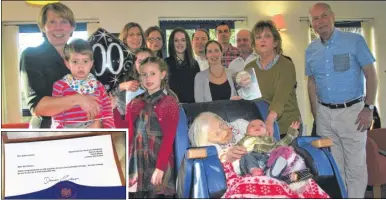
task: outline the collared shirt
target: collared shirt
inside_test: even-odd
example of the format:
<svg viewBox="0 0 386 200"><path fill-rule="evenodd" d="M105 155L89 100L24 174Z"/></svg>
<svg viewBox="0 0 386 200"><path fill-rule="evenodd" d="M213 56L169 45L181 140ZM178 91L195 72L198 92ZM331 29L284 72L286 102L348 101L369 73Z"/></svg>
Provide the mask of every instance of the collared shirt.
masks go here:
<svg viewBox="0 0 386 200"><path fill-rule="evenodd" d="M264 68L263 67L260 62L261 58L260 60L260 56L257 57L256 62L257 66L262 70L268 70L274 66L277 62L280 57L280 54L277 54L271 62Z"/></svg>
<svg viewBox="0 0 386 200"><path fill-rule="evenodd" d="M313 41L306 50L306 67L305 72L306 76L314 76L316 87L316 91L319 101L326 103L331 103L335 104L348 102L364 95L364 75L362 69L366 65L374 63L375 59L369 49L363 37L358 34L347 32L343 32L335 28L330 40L326 41L323 44L320 38Z"/></svg>
<svg viewBox="0 0 386 200"><path fill-rule="evenodd" d="M203 71L209 68L209 64L207 59L205 58L202 59L200 56L196 55L195 54L195 59L198 63L200 68L200 71Z"/></svg>
<svg viewBox="0 0 386 200"><path fill-rule="evenodd" d="M234 47L230 44L228 45L230 45L227 51L224 51L222 57L222 63L225 68L228 68L230 63L235 59L240 56L241 53L240 52L238 49L239 48Z"/></svg>
<svg viewBox="0 0 386 200"><path fill-rule="evenodd" d="M255 53L251 53L245 60L240 56L235 59L230 63L228 68L231 73L234 74L243 70L244 70L245 66L250 62L257 58L259 56Z"/></svg>

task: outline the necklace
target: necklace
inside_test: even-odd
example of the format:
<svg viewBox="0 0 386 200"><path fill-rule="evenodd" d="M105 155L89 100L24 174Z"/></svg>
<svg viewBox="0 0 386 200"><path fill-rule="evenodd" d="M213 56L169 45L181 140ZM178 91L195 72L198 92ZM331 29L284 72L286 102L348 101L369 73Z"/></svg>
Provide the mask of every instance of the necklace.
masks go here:
<svg viewBox="0 0 386 200"><path fill-rule="evenodd" d="M211 75L215 78L219 78L222 77L223 73L224 75L225 69L223 69L223 70L219 76L215 76L214 72L213 74L212 72L210 68L209 67L209 71Z"/></svg>

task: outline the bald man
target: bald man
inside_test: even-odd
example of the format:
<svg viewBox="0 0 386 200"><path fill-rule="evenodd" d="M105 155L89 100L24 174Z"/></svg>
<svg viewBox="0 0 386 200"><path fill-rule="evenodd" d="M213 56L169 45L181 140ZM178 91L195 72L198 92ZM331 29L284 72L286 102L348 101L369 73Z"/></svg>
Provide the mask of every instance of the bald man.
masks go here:
<svg viewBox="0 0 386 200"><path fill-rule="evenodd" d="M237 33L236 38L237 47L241 53L239 57L235 58L229 65L229 70L232 74L233 75L238 72L244 70L244 67L250 62L256 59L257 58L257 54L253 52L253 50L251 46L251 34L249 30L243 29Z"/></svg>
<svg viewBox="0 0 386 200"><path fill-rule="evenodd" d="M363 198L366 189L368 176L367 172L366 157L366 148L367 130L370 126L373 118L373 112L377 86L377 79L374 64L375 60L364 39L361 35L355 33L343 32L334 27L335 15L330 6L325 3L315 3L309 11L309 15L312 27L320 37L316 39L310 44L306 50L306 68L305 72L308 77L308 90L312 113L316 122L316 131L319 136L328 137L333 140L333 145L331 149L332 154L338 166L342 178L346 185L348 193L348 198ZM366 76L366 94L364 91L364 79Z"/></svg>

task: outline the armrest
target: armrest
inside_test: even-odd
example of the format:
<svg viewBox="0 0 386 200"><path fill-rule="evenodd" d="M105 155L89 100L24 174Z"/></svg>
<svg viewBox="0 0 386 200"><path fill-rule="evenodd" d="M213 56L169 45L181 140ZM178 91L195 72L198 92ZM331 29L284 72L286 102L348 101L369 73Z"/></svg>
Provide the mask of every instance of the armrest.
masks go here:
<svg viewBox="0 0 386 200"><path fill-rule="evenodd" d="M319 137L299 136L301 137L297 137L293 142L292 145L297 153L301 156L302 156L305 161L307 166L311 171L314 176L330 176L334 174L328 157L322 149L324 149L324 147L315 147L314 144L317 145L321 146L323 145L320 145L325 143L323 139Z"/></svg>
<svg viewBox="0 0 386 200"><path fill-rule="evenodd" d="M180 169L178 173L177 188L177 198L220 198L225 192L227 188L226 183L225 173L222 166L217 154L217 149L213 146L205 146L207 147L191 148L187 150Z"/></svg>
<svg viewBox="0 0 386 200"><path fill-rule="evenodd" d="M329 138L320 138L322 139L317 139L312 141L312 143L311 143L313 147L320 148L327 148L332 146L333 145L333 141Z"/></svg>
<svg viewBox="0 0 386 200"><path fill-rule="evenodd" d="M368 134L368 137L372 138L376 144L377 144L379 149L386 150L386 128L383 128L379 129L375 129L368 131L367 136Z"/></svg>
<svg viewBox="0 0 386 200"><path fill-rule="evenodd" d="M332 145L332 141L327 138L304 136L297 137L293 142L292 145L297 153L302 156L305 161L307 166L310 170L318 184L333 198L347 198L347 192L345 189L344 183L341 177L337 166L328 148L328 147Z"/></svg>

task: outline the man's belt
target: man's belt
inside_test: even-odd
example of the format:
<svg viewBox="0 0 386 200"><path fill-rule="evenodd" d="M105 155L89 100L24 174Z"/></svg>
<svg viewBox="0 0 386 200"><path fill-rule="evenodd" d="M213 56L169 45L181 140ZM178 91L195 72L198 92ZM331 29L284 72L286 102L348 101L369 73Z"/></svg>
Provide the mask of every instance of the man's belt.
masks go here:
<svg viewBox="0 0 386 200"><path fill-rule="evenodd" d="M324 106L329 107L331 109L335 109L346 108L351 106L362 101L363 101L363 97L359 97L361 98L358 98L349 102L344 103L340 104L332 104L320 102L318 102Z"/></svg>

